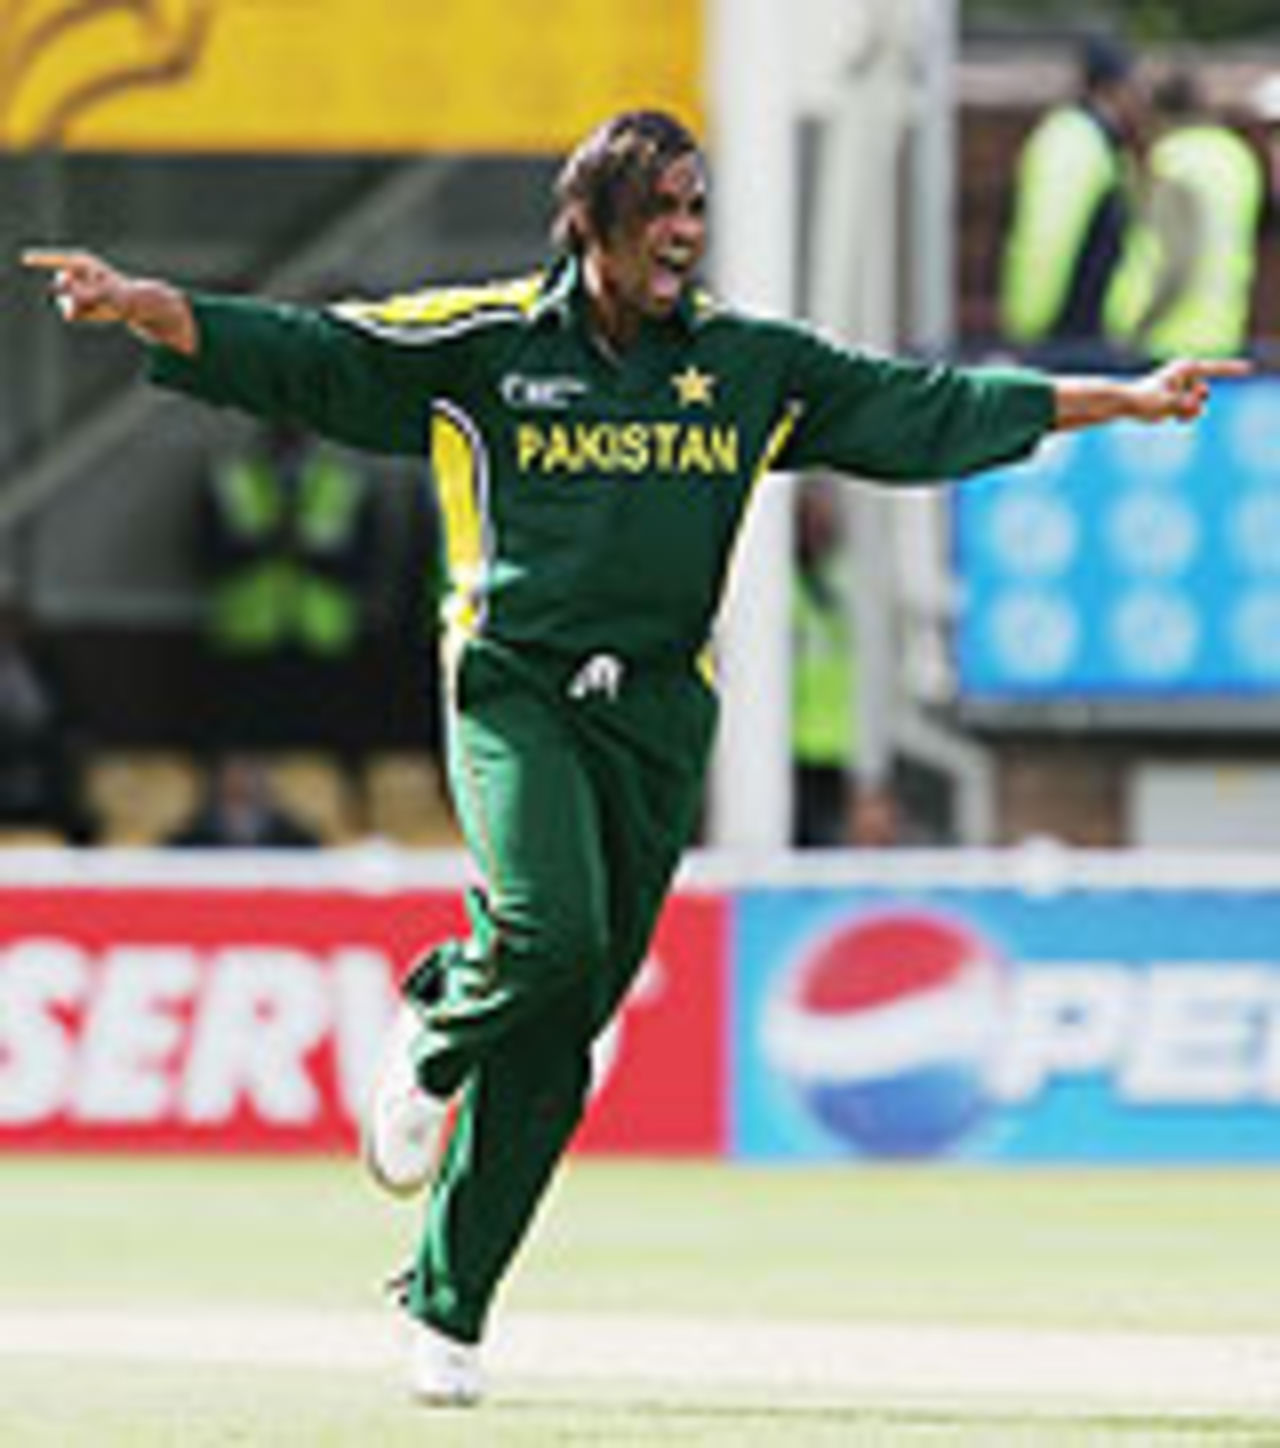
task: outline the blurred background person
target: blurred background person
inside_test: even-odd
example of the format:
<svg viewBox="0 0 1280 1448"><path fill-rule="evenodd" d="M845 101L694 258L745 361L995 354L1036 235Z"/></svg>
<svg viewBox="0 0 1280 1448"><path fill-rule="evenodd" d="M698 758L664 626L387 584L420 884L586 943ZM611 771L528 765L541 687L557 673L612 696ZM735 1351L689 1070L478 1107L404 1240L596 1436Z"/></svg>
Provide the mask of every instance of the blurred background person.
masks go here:
<svg viewBox="0 0 1280 1448"><path fill-rule="evenodd" d="M1255 148L1236 129L1208 111L1197 75L1180 68L1165 76L1152 93L1157 130L1146 158L1143 204L1135 222L1116 284L1113 321L1135 352L1161 359L1185 353L1207 356L1232 356L1248 351L1261 226L1267 193L1265 167Z"/></svg>
<svg viewBox="0 0 1280 1448"><path fill-rule="evenodd" d="M214 760L209 769L203 798L193 817L165 842L179 847L308 848L320 845L320 838L285 809L273 792L268 774L261 760L245 754L230 754Z"/></svg>
<svg viewBox="0 0 1280 1448"><path fill-rule="evenodd" d="M1080 92L1076 100L1054 107L1034 127L1019 153L1012 202L1012 218L1002 259L999 302L1003 335L1019 348L1051 351L1056 360L1068 360L1071 350L1094 354L1111 340L1108 317L1113 285L1131 219L1133 189L1147 106L1131 52L1116 39L1090 35L1079 49Z"/></svg>
<svg viewBox="0 0 1280 1448"><path fill-rule="evenodd" d="M1280 70L1266 76L1253 90L1250 96L1250 109L1260 124L1264 156L1264 168L1267 190L1266 219L1273 224L1280 219Z"/></svg>
<svg viewBox="0 0 1280 1448"><path fill-rule="evenodd" d="M256 446L218 461L208 474L200 503L199 546L207 593L206 624L216 746L344 745L355 731L341 725L355 692L353 670L366 623L366 596L375 548L374 494L364 473L333 449L315 444L302 430L283 424L264 430Z"/></svg>
<svg viewBox="0 0 1280 1448"><path fill-rule="evenodd" d="M40 656L22 606L12 597L0 599L0 827L47 830L73 844L89 844L95 834L83 799L82 750L53 675Z"/></svg>
<svg viewBox="0 0 1280 1448"><path fill-rule="evenodd" d="M853 615L854 579L853 554L843 527L844 514L837 493L827 480L804 482L796 494L795 545L791 592L792 668L793 843L800 846L883 845L893 843L896 833L895 811L888 791L859 781L857 769L858 664Z"/></svg>

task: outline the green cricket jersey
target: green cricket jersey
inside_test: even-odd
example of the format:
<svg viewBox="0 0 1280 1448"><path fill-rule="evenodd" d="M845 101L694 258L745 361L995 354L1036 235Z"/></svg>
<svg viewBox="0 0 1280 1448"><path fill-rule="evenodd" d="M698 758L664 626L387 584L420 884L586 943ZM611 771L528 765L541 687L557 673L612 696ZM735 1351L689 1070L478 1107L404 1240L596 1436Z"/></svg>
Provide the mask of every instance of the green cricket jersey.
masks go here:
<svg viewBox="0 0 1280 1448"><path fill-rule="evenodd" d="M295 421L343 443L384 453L424 454L431 464L443 516L452 626L514 644L535 644L578 655L604 650L634 659L699 653L709 634L737 530L756 479L767 469L835 469L890 482L951 478L1026 455L1052 423L1052 385L1038 374L1012 370L963 370L847 352L792 324L749 318L694 295L669 320L649 323L623 358L609 356L590 335L578 265L563 259L544 274L475 288L433 289L380 303L339 305L327 311L192 295L201 344L195 359L156 349L152 379L216 403Z"/></svg>

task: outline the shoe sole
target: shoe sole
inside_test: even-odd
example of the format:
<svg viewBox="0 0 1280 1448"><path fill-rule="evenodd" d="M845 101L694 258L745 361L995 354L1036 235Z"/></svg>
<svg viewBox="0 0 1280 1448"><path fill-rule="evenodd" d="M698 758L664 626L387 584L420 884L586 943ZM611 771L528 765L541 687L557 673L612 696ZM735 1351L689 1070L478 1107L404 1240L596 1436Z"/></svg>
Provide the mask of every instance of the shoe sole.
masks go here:
<svg viewBox="0 0 1280 1448"><path fill-rule="evenodd" d="M409 1180L399 1180L388 1173L379 1159L375 1144L375 1130L373 1124L376 1114L372 1102L360 1121L359 1140L360 1157L366 1172L378 1187L391 1196L403 1199L420 1195L433 1180L442 1152L439 1141L422 1172ZM376 1075L379 1082L385 1074L388 1045L380 1059Z"/></svg>
<svg viewBox="0 0 1280 1448"><path fill-rule="evenodd" d="M482 1396L481 1392L459 1393L431 1392L419 1390L411 1390L411 1398L417 1405L433 1408L457 1408L464 1409L477 1407L481 1403Z"/></svg>
<svg viewBox="0 0 1280 1448"><path fill-rule="evenodd" d="M435 1174L435 1162L429 1163L422 1174L408 1181L394 1179L386 1172L378 1158L373 1139L374 1133L368 1125L363 1124L360 1133L360 1156L364 1169L377 1186L390 1195L403 1199L420 1195L428 1186Z"/></svg>

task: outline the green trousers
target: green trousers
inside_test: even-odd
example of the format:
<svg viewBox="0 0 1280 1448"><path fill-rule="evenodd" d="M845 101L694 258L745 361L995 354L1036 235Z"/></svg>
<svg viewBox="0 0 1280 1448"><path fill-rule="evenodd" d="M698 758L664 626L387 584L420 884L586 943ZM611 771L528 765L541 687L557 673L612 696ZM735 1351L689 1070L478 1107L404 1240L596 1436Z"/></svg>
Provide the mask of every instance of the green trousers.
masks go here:
<svg viewBox="0 0 1280 1448"><path fill-rule="evenodd" d="M715 695L690 661L631 665L610 655L572 659L476 641L466 645L452 674L448 714L450 783L465 836L485 883L469 896L470 936L437 945L406 979L405 993L422 1017L416 1064L424 1088L438 1095L460 1094L457 1120L429 1201L408 1304L414 1315L465 1341L479 1340L491 1300L583 1111L590 1083L590 1042L612 1016L639 968L676 866L695 828L716 713Z"/></svg>

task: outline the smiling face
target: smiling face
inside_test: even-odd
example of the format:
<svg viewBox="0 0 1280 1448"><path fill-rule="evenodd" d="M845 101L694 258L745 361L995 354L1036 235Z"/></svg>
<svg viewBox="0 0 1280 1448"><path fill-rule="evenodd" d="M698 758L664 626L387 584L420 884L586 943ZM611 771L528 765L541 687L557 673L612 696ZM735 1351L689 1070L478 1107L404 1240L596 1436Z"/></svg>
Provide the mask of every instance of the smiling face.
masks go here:
<svg viewBox="0 0 1280 1448"><path fill-rule="evenodd" d="M707 189L704 167L698 153L690 151L675 158L662 169L647 188L626 198L612 227L605 235L588 234L583 251L584 272L595 323L606 340L614 346L625 347L636 335L645 319L664 319L675 311L705 252Z"/></svg>

